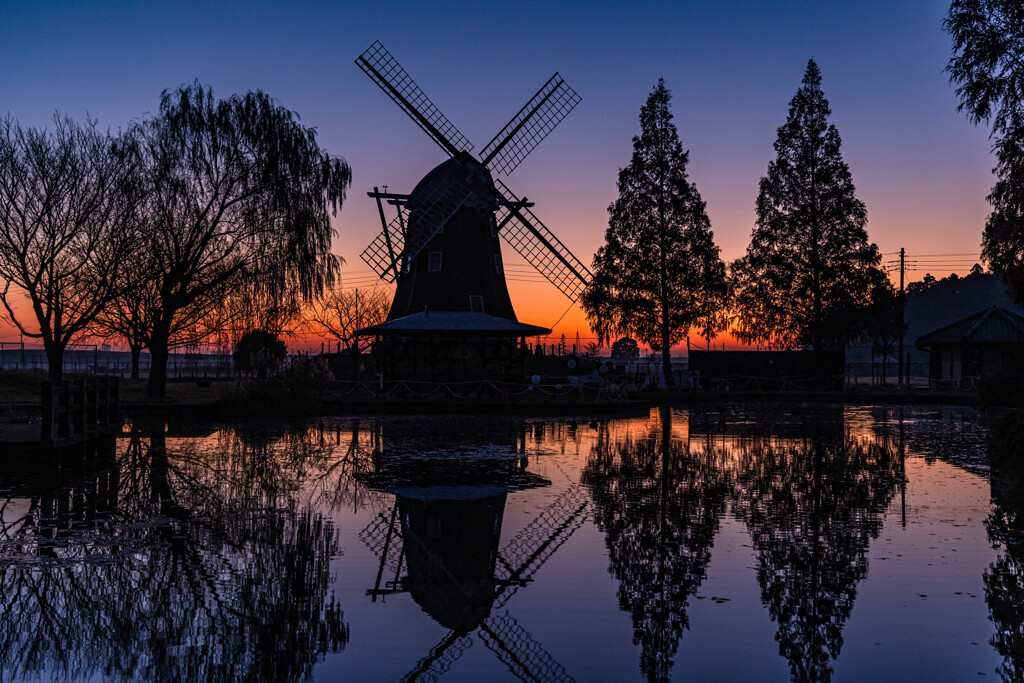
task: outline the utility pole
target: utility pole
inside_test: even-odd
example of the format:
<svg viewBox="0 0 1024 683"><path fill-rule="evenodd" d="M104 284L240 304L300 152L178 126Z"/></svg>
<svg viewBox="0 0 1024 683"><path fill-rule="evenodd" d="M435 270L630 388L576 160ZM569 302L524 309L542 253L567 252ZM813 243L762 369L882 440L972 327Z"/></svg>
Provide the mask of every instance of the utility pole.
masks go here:
<svg viewBox="0 0 1024 683"><path fill-rule="evenodd" d="M904 287L905 271L905 249L901 247L900 252L900 273L899 296L900 320L898 351L898 386L903 386L905 373L904 346L905 314L905 291Z"/></svg>

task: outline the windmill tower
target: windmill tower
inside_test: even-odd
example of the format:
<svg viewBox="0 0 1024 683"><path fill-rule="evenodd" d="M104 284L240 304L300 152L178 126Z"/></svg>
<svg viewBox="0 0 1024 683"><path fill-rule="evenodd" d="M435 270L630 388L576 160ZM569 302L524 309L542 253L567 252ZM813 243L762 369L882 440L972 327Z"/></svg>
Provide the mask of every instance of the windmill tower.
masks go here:
<svg viewBox="0 0 1024 683"><path fill-rule="evenodd" d="M450 157L428 173L409 194L380 192L376 187L369 195L377 200L382 230L360 256L384 281L397 283L395 296L386 322L359 332L377 337L391 375L423 375L398 358L432 359L426 374L450 377L512 375L516 364L486 362L520 356L527 337L550 333L550 329L518 323L506 286L500 240L504 240L574 303L590 280L591 273L531 211L532 203L518 197L491 171L508 176L581 100L556 72L480 152L479 159L470 154L474 146L441 113L378 40L355 63ZM437 356L437 340L461 337L465 343L452 345L454 357Z"/></svg>

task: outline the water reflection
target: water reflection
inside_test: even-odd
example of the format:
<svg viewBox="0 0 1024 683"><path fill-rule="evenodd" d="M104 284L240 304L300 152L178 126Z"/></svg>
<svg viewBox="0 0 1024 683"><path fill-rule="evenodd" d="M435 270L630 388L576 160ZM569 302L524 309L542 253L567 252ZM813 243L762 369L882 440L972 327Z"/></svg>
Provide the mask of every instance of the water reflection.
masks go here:
<svg viewBox="0 0 1024 683"><path fill-rule="evenodd" d="M134 432L83 458L0 472L0 679L294 680L340 673L364 679L436 680L463 660L453 673L480 677L509 672L522 680L726 678L707 645L705 629L749 627L753 620L732 620L745 582L751 589L748 616L760 621L736 639L727 636L729 655L745 662L732 671L759 679L759 665L774 663L795 681L830 681L848 639L844 664L864 657L865 624L888 626L878 619L975 621L967 638L933 631L953 645L978 640L955 657L977 662L979 670L1000 660L1007 682L1024 678L1024 474L1020 468L992 467L990 515L987 483L978 473L989 474L977 451L986 430L969 412L796 406L659 409L648 418L605 421L433 418L332 419L261 426L253 423L170 429L165 424L137 425ZM980 597L975 602L929 590L929 602L907 606L907 588L923 573ZM907 643L891 636L875 671L893 663ZM866 584L873 544L891 571ZM735 599L732 605L697 601L703 590ZM920 483L906 504L907 458ZM929 495L920 473L929 470L942 495ZM894 515L880 542L887 509Z"/></svg>
<svg viewBox="0 0 1024 683"><path fill-rule="evenodd" d="M737 478L732 500L737 515L747 523L757 556L757 572L762 598L778 628L776 635L780 653L787 658L794 681L830 681L832 660L839 656L843 643L842 631L856 598L858 583L868 575L867 552L870 541L878 536L885 512L901 478L899 460L888 445L855 438L834 442L823 438L796 441L766 438L743 442L737 449Z"/></svg>
<svg viewBox="0 0 1024 683"><path fill-rule="evenodd" d="M1024 681L1024 464L1017 460L1019 454L993 453L991 484L993 508L985 523L990 541L1001 548L1000 555L984 574L985 594L990 616L996 630L990 642L1002 658L1002 663L998 670L1004 681ZM1019 432L1010 438L1019 439Z"/></svg>
<svg viewBox="0 0 1024 683"><path fill-rule="evenodd" d="M87 475L41 483L35 490L25 490L21 478L7 503L28 500L27 511L19 519L6 514L0 556L0 582L4 587L0 616L0 669L5 676L79 679L94 676L158 680L289 680L308 676L325 653L342 650L349 634L339 603L328 593L330 557L338 552L332 524L298 505L295 471L283 465L286 459L263 459L257 467L250 443L227 431L214 449L205 440L182 444L169 453L165 431L157 430L133 434L121 457L114 457L113 446Z"/></svg>
<svg viewBox="0 0 1024 683"><path fill-rule="evenodd" d="M801 414L769 408L754 414L714 409L676 416L684 431L674 432L671 411L664 408L645 434L606 434L593 450L583 478L592 489L598 525L605 532L612 573L619 582L620 607L632 616L635 642L641 645L640 671L650 680L669 680L680 638L688 625L687 606L705 579L713 542L728 501L733 514L747 525L754 546L762 601L777 626L776 639L796 681L822 681L831 679L831 661L840 655L843 627L852 609L858 583L867 575L867 545L881 530L883 515L903 478L901 460L888 441L847 435L841 408L809 408Z"/></svg>
<svg viewBox="0 0 1024 683"><path fill-rule="evenodd" d="M729 482L723 451L706 443L696 444L672 436L672 410L662 408L659 421L652 421L646 433L615 435L605 429L591 453L583 477L593 496L596 523L606 536L611 572L619 582L619 605L632 616L634 643L641 645L640 670L650 680L668 680L682 633L688 626L687 613L688 599L696 593L706 575L712 544L724 511Z"/></svg>
<svg viewBox="0 0 1024 683"><path fill-rule="evenodd" d="M372 470L359 476L369 487L393 494L396 500L390 513L380 513L359 536L379 557L376 585L366 592L375 600L378 596L407 592L423 611L449 631L404 677L404 681L435 680L449 670L476 637L521 681L573 680L563 666L507 610L499 611L517 591L529 585L535 573L586 519L588 503L579 485L570 487L508 543L499 549L504 511L509 492L547 486L552 482L527 470L528 460L519 453L525 446L526 433L520 426L501 435L500 424L498 434L479 435L455 450L436 448L446 433L436 433L428 439L430 450L418 449L406 439L394 442L384 433L378 443L390 443L375 450ZM382 584L384 575L395 576ZM424 440L425 434L418 432L417 440Z"/></svg>

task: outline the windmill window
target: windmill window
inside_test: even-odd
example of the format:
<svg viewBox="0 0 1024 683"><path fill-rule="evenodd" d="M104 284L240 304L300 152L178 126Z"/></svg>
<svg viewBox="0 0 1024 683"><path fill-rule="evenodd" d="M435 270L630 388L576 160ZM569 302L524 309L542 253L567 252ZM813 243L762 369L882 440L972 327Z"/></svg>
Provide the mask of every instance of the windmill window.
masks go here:
<svg viewBox="0 0 1024 683"><path fill-rule="evenodd" d="M491 214L489 219L490 231L492 237L497 237L497 231L496 220L493 214Z"/></svg>
<svg viewBox="0 0 1024 683"><path fill-rule="evenodd" d="M443 253L439 251L433 251L428 253L428 272L440 272L442 268L442 257Z"/></svg>
<svg viewBox="0 0 1024 683"><path fill-rule="evenodd" d="M497 275L503 275L503 268L500 255L495 253L494 258L495 271Z"/></svg>
<svg viewBox="0 0 1024 683"><path fill-rule="evenodd" d="M408 273L410 269L411 258L406 256L403 260L403 265L402 270L404 273Z"/></svg>
<svg viewBox="0 0 1024 683"><path fill-rule="evenodd" d="M485 312L484 307L483 297L480 295L469 295L470 310L473 312L483 313Z"/></svg>

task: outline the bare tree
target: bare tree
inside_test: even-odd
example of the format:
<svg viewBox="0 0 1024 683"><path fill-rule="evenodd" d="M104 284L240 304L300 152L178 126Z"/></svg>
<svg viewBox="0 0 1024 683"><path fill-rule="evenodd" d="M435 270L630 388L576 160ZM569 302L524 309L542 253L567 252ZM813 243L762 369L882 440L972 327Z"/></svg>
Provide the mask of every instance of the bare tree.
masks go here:
<svg viewBox="0 0 1024 683"><path fill-rule="evenodd" d="M132 137L98 131L94 120L81 125L68 118L55 116L53 129L24 128L10 117L0 122L0 279L3 283L0 298L4 311L1 316L27 337L43 340L51 379L61 380L64 354L68 344L82 333L119 290L118 271L132 247L136 202L135 181L138 175L138 154Z"/></svg>
<svg viewBox="0 0 1024 683"><path fill-rule="evenodd" d="M131 358L131 379L140 379L140 360L142 350L149 347L155 318L160 307L156 261L144 250L138 250L127 257L119 273L121 283L116 294L88 328L89 334L95 337L120 340L129 347ZM229 330L241 315L232 304L237 299L246 297L226 294L226 286L212 290L181 309L171 325L167 349L194 348Z"/></svg>
<svg viewBox="0 0 1024 683"><path fill-rule="evenodd" d="M356 337L355 332L360 329L385 322L391 303L391 292L383 287L344 289L339 285L309 305L306 310L306 320L312 328L330 335L345 345L351 355L353 380L356 376L359 354L369 347L370 341L368 337Z"/></svg>
<svg viewBox="0 0 1024 683"><path fill-rule="evenodd" d="M131 360L131 378L137 381L140 377L140 361L141 353L147 342L158 295L151 273L148 251L139 249L128 255L118 275L122 282L118 291L89 327L89 332L92 336L123 341L129 348Z"/></svg>
<svg viewBox="0 0 1024 683"><path fill-rule="evenodd" d="M305 315L311 326L334 337L348 348L358 351L365 350L370 345L367 338L354 336L357 330L384 322L391 304L391 292L383 288L361 288L347 289L338 286L310 304Z"/></svg>

